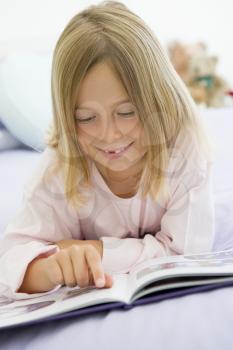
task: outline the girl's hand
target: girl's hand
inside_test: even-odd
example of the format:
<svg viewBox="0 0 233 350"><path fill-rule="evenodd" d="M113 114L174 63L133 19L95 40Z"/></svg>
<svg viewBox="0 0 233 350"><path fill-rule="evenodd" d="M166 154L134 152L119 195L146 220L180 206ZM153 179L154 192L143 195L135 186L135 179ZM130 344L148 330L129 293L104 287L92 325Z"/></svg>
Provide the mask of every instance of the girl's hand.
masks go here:
<svg viewBox="0 0 233 350"><path fill-rule="evenodd" d="M70 239L66 240L61 240L55 243L61 249L67 248L73 245L87 245L85 244L93 245L98 251L101 256L101 260L102 259L103 253L103 245L101 240L81 240L74 239Z"/></svg>
<svg viewBox="0 0 233 350"><path fill-rule="evenodd" d="M104 273L101 260L101 257L98 251L93 245L87 244L82 244L80 245L72 245L69 247L61 250L57 253L51 255L43 260L44 270L46 274L49 284L53 285L53 288L59 284L66 285L70 287L74 287L77 285L81 287L84 287L95 284L98 288L107 287L107 288L112 287L113 281L110 275Z"/></svg>

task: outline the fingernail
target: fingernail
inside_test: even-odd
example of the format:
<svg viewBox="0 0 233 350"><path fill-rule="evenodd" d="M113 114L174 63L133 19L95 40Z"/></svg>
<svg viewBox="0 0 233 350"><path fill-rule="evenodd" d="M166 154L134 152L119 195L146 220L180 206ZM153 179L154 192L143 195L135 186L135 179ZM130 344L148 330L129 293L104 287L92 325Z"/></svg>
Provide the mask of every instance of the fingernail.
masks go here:
<svg viewBox="0 0 233 350"><path fill-rule="evenodd" d="M97 287L104 287L105 283L104 279L100 278L98 279L97 279L96 283Z"/></svg>

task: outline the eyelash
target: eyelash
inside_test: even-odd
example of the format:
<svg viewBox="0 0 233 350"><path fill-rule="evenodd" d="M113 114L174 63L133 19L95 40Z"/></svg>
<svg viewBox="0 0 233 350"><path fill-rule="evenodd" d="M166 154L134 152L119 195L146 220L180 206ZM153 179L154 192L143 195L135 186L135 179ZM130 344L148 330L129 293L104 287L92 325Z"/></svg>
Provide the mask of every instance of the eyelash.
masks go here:
<svg viewBox="0 0 233 350"><path fill-rule="evenodd" d="M77 118L76 117L77 122L81 123L85 122L83 123L87 123L95 117L89 117L91 118L83 119L82 120ZM125 116L131 115L130 116L135 114L133 110L132 112L126 113L118 113L118 115Z"/></svg>

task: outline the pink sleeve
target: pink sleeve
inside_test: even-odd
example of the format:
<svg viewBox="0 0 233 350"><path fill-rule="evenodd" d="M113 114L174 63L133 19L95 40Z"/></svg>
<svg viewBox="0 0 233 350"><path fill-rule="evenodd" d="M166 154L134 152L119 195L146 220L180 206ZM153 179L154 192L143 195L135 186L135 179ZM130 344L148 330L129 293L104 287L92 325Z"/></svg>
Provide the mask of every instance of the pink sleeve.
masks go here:
<svg viewBox="0 0 233 350"><path fill-rule="evenodd" d="M114 237L101 237L103 244L103 265L105 270L110 273L116 272L125 273L129 272L131 268L140 262L148 259L162 256L192 253L210 251L213 243L215 227L214 226L214 209L212 185L212 163L206 167L206 171L198 170L194 171L190 171L173 182L173 191L167 206L166 211L161 220L160 231L152 233L146 233L143 239L133 238L126 238L122 239Z"/></svg>
<svg viewBox="0 0 233 350"><path fill-rule="evenodd" d="M17 291L22 283L28 264L35 258L41 254L49 255L58 252L60 248L54 243L63 239L72 239L72 234L75 229L75 236L78 238L79 224L72 215L62 195L57 196L58 192L58 188L54 181L50 188L46 187L36 180L35 173L29 182L24 187L22 207L14 218L7 226L3 237L0 241L0 296L16 299L32 298L51 293L61 287L61 285L55 287L54 289L44 293L26 294L28 293L18 293Z"/></svg>

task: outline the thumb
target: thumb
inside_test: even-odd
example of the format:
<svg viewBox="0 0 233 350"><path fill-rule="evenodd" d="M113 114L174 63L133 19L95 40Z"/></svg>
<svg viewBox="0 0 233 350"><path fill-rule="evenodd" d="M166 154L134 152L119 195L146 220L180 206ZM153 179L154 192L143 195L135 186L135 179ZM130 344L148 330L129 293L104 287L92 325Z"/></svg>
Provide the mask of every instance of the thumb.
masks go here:
<svg viewBox="0 0 233 350"><path fill-rule="evenodd" d="M56 259L55 254L46 258L42 258L37 261L38 264L40 264L40 268L41 274L39 274L42 281L43 278L43 284L47 284L50 285L50 289L60 284L63 285L65 284L62 271L60 266Z"/></svg>

